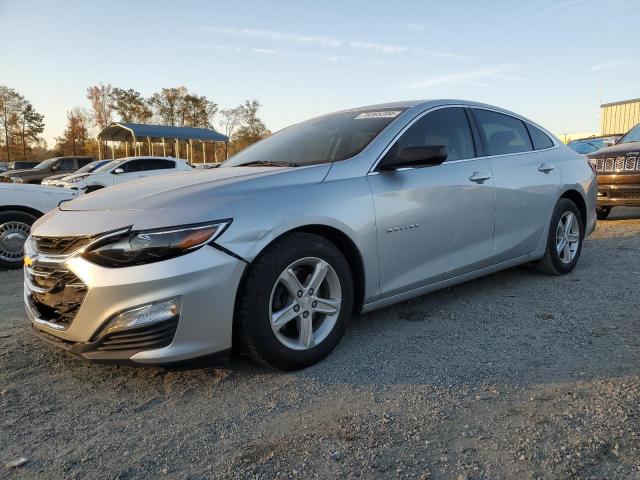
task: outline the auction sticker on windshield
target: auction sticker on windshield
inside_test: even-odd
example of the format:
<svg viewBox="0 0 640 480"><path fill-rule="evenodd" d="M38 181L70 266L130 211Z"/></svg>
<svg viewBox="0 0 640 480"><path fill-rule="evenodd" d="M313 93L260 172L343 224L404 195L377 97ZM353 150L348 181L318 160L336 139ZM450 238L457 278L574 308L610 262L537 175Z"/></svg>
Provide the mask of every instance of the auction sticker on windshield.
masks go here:
<svg viewBox="0 0 640 480"><path fill-rule="evenodd" d="M399 111L374 111L362 113L355 117L355 119L361 119L382 118L393 118L399 115L403 111Z"/></svg>

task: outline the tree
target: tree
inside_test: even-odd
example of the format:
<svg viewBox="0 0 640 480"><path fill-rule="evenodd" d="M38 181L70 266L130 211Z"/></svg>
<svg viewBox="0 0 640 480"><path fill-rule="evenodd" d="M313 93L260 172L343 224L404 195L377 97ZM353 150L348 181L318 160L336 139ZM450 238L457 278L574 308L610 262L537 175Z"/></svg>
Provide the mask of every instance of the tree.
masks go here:
<svg viewBox="0 0 640 480"><path fill-rule="evenodd" d="M7 161L11 161L11 152L13 145L13 137L17 130L19 117L20 113L24 107L24 98L13 89L0 85L0 126L4 134L4 141Z"/></svg>
<svg viewBox="0 0 640 480"><path fill-rule="evenodd" d="M113 102L111 95L113 89L112 88L111 84L104 85L100 83L99 85L91 86L87 89L87 99L91 102L93 124L101 131L105 128L112 122Z"/></svg>
<svg viewBox="0 0 640 480"><path fill-rule="evenodd" d="M261 106L258 101L254 100L248 100L240 107L242 112L241 116L242 124L233 137L234 145L234 150L238 151L270 135L271 133L257 115L258 110Z"/></svg>
<svg viewBox="0 0 640 480"><path fill-rule="evenodd" d="M75 107L67 113L67 127L62 136L56 138L56 150L63 155L76 155L85 153L85 146L88 140L88 128L91 116L83 109L79 107Z"/></svg>
<svg viewBox="0 0 640 480"><path fill-rule="evenodd" d="M181 118L181 112L183 100L188 93L186 88L182 86L178 87L172 88L163 88L159 93L154 93L150 100L151 105L155 108L156 115L159 121L164 124L174 126L179 125Z"/></svg>
<svg viewBox="0 0 640 480"><path fill-rule="evenodd" d="M110 94L114 111L118 114L122 122L133 123L148 123L151 119L153 114L150 105L150 101L146 99L137 91L133 89L126 90L115 87Z"/></svg>
<svg viewBox="0 0 640 480"><path fill-rule="evenodd" d="M179 110L181 117L180 125L192 127L209 128L212 126L214 117L218 111L218 105L208 99L204 96L200 96L193 94L186 94L181 100Z"/></svg>
<svg viewBox="0 0 640 480"><path fill-rule="evenodd" d="M19 134L21 140L23 156L23 159L27 160L27 151L30 150L30 143L39 143L39 136L44 130L44 116L35 111L31 103L25 100L23 103L23 107L18 116Z"/></svg>

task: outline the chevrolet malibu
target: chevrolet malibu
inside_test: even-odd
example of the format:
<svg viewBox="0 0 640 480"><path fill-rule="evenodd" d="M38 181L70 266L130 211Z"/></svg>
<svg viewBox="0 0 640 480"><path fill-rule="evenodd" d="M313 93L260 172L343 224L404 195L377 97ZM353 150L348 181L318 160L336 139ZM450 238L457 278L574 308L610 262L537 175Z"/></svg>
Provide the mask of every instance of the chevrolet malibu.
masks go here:
<svg viewBox="0 0 640 480"><path fill-rule="evenodd" d="M585 158L566 147L546 130L521 116L499 108L466 101L438 100L385 104L336 112L288 127L237 154L217 169L153 177L116 186L67 202L35 223L27 243L24 273L26 310L36 333L53 344L90 360L142 364L168 364L237 348L258 362L282 369L300 369L321 360L338 344L352 313L366 312L516 265L535 261L541 271L556 275L570 273L578 261L585 236L594 231L597 186L594 172Z"/></svg>

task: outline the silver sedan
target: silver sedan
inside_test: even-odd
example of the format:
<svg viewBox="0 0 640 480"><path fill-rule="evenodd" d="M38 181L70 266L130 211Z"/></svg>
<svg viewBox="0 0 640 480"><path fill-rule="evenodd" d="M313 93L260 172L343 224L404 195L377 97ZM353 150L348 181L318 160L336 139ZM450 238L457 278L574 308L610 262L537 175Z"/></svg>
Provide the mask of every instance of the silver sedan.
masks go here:
<svg viewBox="0 0 640 480"><path fill-rule="evenodd" d="M36 330L47 341L90 360L144 364L166 364L237 349L259 362L283 369L301 369L323 359L339 343L351 314L366 312L520 264L534 261L542 272L556 275L567 274L577 265L584 237L595 229L596 176L585 158L566 147L545 129L520 115L492 106L455 99L384 104L336 112L288 127L232 157L217 169L159 176L114 187L65 203L36 222L25 248L25 299L27 313Z"/></svg>

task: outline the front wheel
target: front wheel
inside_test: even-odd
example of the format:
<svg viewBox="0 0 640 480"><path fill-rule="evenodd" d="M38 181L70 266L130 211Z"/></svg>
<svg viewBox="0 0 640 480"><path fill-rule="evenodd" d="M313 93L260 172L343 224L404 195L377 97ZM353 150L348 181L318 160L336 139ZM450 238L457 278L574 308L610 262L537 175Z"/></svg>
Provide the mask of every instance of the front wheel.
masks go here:
<svg viewBox="0 0 640 480"><path fill-rule="evenodd" d="M270 245L250 267L241 287L236 313L234 328L235 343L249 356L258 362L284 370L296 370L312 365L327 356L336 346L343 334L353 306L353 282L348 263L338 248L325 238L314 234L298 232L286 236Z"/></svg>
<svg viewBox="0 0 640 480"><path fill-rule="evenodd" d="M21 268L23 261L23 252L24 244L29 234L31 226L35 222L36 217L28 213L20 211L6 211L0 213L0 268L12 269Z"/></svg>
<svg viewBox="0 0 640 480"><path fill-rule="evenodd" d="M597 219L602 220L606 219L609 215L611 211L611 207L598 207L600 208L596 208Z"/></svg>
<svg viewBox="0 0 640 480"><path fill-rule="evenodd" d="M546 274L561 275L571 272L577 263L580 255L584 236L584 225L579 211L574 202L563 197L558 202L554 210L550 225L545 256L538 263L539 269Z"/></svg>

